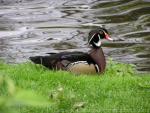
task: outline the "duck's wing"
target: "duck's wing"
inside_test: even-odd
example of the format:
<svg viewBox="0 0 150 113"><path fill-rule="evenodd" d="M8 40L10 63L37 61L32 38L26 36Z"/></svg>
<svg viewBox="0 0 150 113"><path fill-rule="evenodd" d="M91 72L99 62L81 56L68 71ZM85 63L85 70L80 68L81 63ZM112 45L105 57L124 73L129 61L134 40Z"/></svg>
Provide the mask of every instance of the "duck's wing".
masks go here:
<svg viewBox="0 0 150 113"><path fill-rule="evenodd" d="M54 59L54 57L50 56L32 56L34 57L29 57L30 60L36 64L40 64L50 69L54 68L53 67L54 62L55 63L58 58Z"/></svg>
<svg viewBox="0 0 150 113"><path fill-rule="evenodd" d="M49 69L54 69L58 66L56 65L60 65L57 67L65 66L61 68L63 68L69 64L75 62L81 61L85 61L90 64L91 63L93 63L93 61L89 55L88 53L78 52L60 52L62 53L53 54L46 56L38 56L30 57L30 60L35 63L37 64L41 64L45 66L46 67L51 68Z"/></svg>
<svg viewBox="0 0 150 113"><path fill-rule="evenodd" d="M58 54L56 53L53 52L49 53L45 53L51 55Z"/></svg>
<svg viewBox="0 0 150 113"><path fill-rule="evenodd" d="M92 61L92 60L89 54L88 53L80 52L64 52L60 54L61 61L62 60L67 60L71 62L83 61L87 61L89 63L93 62Z"/></svg>

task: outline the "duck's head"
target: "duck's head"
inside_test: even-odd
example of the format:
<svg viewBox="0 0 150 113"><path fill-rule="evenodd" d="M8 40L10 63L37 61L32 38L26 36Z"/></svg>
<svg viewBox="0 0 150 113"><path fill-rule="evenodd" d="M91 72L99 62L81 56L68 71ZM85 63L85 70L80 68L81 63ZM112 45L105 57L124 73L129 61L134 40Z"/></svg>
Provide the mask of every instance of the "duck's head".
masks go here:
<svg viewBox="0 0 150 113"><path fill-rule="evenodd" d="M88 44L93 47L96 48L102 47L101 46L101 40L104 39L111 40L111 41L114 39L110 38L110 37L107 30L105 28L99 27L99 28L92 30L89 32L88 40Z"/></svg>

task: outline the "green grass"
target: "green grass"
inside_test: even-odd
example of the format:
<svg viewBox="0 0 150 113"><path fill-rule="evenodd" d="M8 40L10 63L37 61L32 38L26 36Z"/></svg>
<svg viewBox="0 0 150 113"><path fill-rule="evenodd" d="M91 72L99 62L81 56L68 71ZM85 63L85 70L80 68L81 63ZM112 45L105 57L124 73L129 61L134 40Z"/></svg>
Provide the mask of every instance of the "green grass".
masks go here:
<svg viewBox="0 0 150 113"><path fill-rule="evenodd" d="M109 61L106 71L103 75L98 76L98 75L92 76L94 75L74 75L68 72L59 71L55 72L56 71L51 71L45 68L38 65L35 65L31 63L27 63L14 65L9 65L4 63L0 63L0 74L6 76L10 78L15 82L15 86L18 88L33 91L41 95L50 102L49 106L45 107L39 107L27 105L23 106L16 106L17 110L21 113L150 113L150 74L137 74L134 70L133 66L128 64L123 64L111 61ZM7 95L4 90L0 90L3 92L3 95Z"/></svg>

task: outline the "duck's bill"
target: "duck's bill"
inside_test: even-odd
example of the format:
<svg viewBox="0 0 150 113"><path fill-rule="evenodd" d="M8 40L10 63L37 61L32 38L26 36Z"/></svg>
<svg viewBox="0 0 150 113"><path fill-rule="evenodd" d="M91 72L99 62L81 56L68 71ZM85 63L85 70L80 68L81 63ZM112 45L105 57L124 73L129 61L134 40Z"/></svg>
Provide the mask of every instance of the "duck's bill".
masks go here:
<svg viewBox="0 0 150 113"><path fill-rule="evenodd" d="M105 34L105 39L112 41L114 40L106 33Z"/></svg>

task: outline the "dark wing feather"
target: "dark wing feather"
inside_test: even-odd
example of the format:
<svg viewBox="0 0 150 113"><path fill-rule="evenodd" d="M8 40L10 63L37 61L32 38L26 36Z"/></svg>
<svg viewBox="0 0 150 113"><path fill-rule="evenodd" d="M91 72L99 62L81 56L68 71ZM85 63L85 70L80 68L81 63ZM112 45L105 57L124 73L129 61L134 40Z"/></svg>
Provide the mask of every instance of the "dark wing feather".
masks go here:
<svg viewBox="0 0 150 113"><path fill-rule="evenodd" d="M41 64L45 66L46 67L51 68L49 69L54 69L56 66L57 62L66 61L68 62L66 63L70 63L80 61L87 61L90 65L90 63L94 63L90 56L89 55L89 54L81 52L60 52L62 53L51 54L47 56L40 56L30 57L30 60L35 63L37 64Z"/></svg>
<svg viewBox="0 0 150 113"><path fill-rule="evenodd" d="M54 53L50 52L52 53L45 53L51 55L57 54L58 53Z"/></svg>

